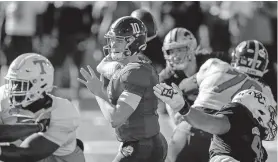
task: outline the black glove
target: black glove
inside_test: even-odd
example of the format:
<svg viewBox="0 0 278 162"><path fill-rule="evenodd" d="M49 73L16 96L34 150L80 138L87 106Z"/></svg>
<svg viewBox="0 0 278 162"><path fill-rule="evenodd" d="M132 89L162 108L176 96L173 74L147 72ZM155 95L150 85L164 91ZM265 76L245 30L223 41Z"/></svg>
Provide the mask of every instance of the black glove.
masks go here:
<svg viewBox="0 0 278 162"><path fill-rule="evenodd" d="M38 125L40 129L39 132L46 132L46 130L47 130L50 123L50 118L46 119L43 119L37 122Z"/></svg>
<svg viewBox="0 0 278 162"><path fill-rule="evenodd" d="M47 112L45 112L39 115L39 117L37 117L36 122L38 125L40 129L40 132L45 132L47 130L50 123L51 112L49 111Z"/></svg>

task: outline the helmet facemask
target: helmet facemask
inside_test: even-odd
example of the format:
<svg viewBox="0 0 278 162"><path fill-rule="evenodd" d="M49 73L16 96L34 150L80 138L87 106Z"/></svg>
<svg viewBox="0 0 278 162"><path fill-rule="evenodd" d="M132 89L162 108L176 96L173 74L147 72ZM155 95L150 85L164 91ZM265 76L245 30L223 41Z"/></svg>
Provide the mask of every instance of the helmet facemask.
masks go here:
<svg viewBox="0 0 278 162"><path fill-rule="evenodd" d="M127 57L138 53L140 51L132 53L130 49L130 47L135 41L136 40L134 36L124 36L126 37L120 36L115 36L108 34L107 34L103 37L105 37L107 41L107 45L103 47L105 55L110 55L112 59L116 61L120 61L126 58ZM113 44L116 44L116 47L113 47Z"/></svg>
<svg viewBox="0 0 278 162"><path fill-rule="evenodd" d="M176 68L176 70L186 70L190 63L191 54L192 56L194 53L194 51L190 48L187 46L183 46L183 47L168 49L163 48L164 57L167 63L168 64L172 65L170 66Z"/></svg>
<svg viewBox="0 0 278 162"><path fill-rule="evenodd" d="M5 78L5 83L6 81L5 88L5 92L8 96L9 97L10 105L13 107L22 107L22 108L26 107L32 103L43 97L43 95L41 95L45 92L49 92L53 89L45 89L47 88L47 84L42 81L44 80L35 79L28 81L30 80L25 80L15 79Z"/></svg>
<svg viewBox="0 0 278 162"><path fill-rule="evenodd" d="M263 44L258 41L254 40L247 40L249 41L244 41L239 44L234 50L231 55L231 65L237 69L238 70L251 76L257 77L261 78L264 74L268 72L267 66L268 66L269 61L268 57L268 53Z"/></svg>

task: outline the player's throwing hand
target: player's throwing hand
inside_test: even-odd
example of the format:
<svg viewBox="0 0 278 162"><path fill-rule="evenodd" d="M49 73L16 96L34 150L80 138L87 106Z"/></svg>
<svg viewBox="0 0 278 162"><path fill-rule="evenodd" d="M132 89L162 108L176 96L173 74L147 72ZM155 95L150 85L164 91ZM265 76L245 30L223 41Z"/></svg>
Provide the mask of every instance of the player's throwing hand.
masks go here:
<svg viewBox="0 0 278 162"><path fill-rule="evenodd" d="M80 69L80 73L81 73L85 80L78 78L77 79L77 80L85 85L86 85L86 86L92 93L96 95L97 94L100 92L101 92L102 83L101 82L96 75L93 69L88 65L87 67L89 71L89 72L87 71L83 68Z"/></svg>
<svg viewBox="0 0 278 162"><path fill-rule="evenodd" d="M185 102L183 97L182 92L178 87L178 86L173 83L172 82L172 87L164 83L160 83L153 87L154 93L158 98L167 104L173 109L175 113L177 112L184 106Z"/></svg>

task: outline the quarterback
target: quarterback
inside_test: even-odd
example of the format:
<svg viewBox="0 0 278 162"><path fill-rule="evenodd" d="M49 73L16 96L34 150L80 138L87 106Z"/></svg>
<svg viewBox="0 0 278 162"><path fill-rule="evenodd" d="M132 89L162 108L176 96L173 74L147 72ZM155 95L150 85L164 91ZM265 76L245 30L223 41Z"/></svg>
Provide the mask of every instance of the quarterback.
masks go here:
<svg viewBox="0 0 278 162"><path fill-rule="evenodd" d="M190 105L193 104L197 94L198 94L198 88L196 85L194 78L190 77L198 72L200 68L208 59L213 58L218 58L224 61L229 62L229 57L222 52L210 52L205 50L201 50L197 47L197 43L196 39L192 33L188 30L184 28L174 28L165 36L162 50L167 64L165 69L162 70L159 75L160 82L168 84L174 83L180 87L183 91L184 96ZM170 117L171 121L174 121L176 127L172 136L169 143L169 148L168 152L167 159L171 161L181 162L190 159L193 161L204 162L208 161L209 155L208 157L207 151L209 148L210 139L212 135L201 130L198 130L193 128L185 122L180 121L181 116L177 113L173 113L172 109L166 104L166 108ZM214 113L216 110L209 109L205 111L208 113ZM189 136L194 133L194 136Z"/></svg>
<svg viewBox="0 0 278 162"><path fill-rule="evenodd" d="M77 145L76 132L79 122L79 117L78 112L68 100L51 95L50 93L53 87L54 71L52 64L44 57L38 54L31 53L27 53L19 56L13 61L9 68L7 75L5 76L6 84L1 87L1 112L0 112L2 124L14 124L23 122L27 120L31 121L35 120L41 116L41 114L49 113L51 119L47 130L43 132L34 133L21 139L24 141L18 146L13 145L0 147L0 160L7 161L30 162L34 161L47 162L54 162L63 161L68 162L85 161L83 152Z"/></svg>
<svg viewBox="0 0 278 162"><path fill-rule="evenodd" d="M109 77L109 83L107 87L107 94L102 89L103 83L97 78L93 70L88 66L90 73L83 69L79 70L86 81L78 79L81 83L85 84L89 90L93 93L105 118L110 122L116 133L118 139L121 143L120 149L116 157L113 162L163 162L165 159L167 151L167 144L165 138L160 132L160 128L158 120L157 107L158 100L154 94L152 88L154 86L158 83L158 76L148 57L147 57L142 53L146 47L147 30L144 24L139 19L129 16L128 16L117 19L111 26L106 36L108 44L104 47L104 51L111 60L123 63L121 68L115 71L113 75Z"/></svg>

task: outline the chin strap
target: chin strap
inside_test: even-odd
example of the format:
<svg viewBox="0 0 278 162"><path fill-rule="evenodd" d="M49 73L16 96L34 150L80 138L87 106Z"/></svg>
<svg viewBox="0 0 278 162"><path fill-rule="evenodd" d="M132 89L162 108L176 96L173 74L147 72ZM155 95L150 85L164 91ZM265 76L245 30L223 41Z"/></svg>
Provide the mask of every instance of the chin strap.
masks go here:
<svg viewBox="0 0 278 162"><path fill-rule="evenodd" d="M34 113L35 113L40 110L43 109L47 109L51 107L53 102L53 100L49 95L43 94L44 97L39 99L26 107L23 107L23 109L26 109L32 111Z"/></svg>

